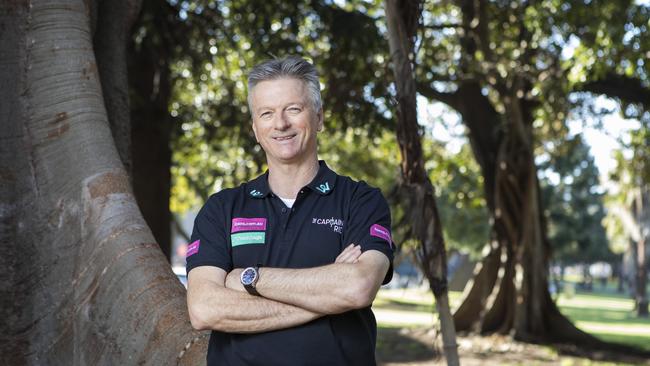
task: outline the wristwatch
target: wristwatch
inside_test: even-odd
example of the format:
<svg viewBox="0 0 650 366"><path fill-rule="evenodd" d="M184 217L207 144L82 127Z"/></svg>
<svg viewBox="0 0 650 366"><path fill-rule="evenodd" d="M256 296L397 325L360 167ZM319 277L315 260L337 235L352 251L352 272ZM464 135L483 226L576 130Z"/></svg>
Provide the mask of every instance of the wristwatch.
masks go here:
<svg viewBox="0 0 650 366"><path fill-rule="evenodd" d="M240 281L249 294L257 296L260 296L255 287L257 282L259 278L259 267L248 267L243 270L240 277Z"/></svg>

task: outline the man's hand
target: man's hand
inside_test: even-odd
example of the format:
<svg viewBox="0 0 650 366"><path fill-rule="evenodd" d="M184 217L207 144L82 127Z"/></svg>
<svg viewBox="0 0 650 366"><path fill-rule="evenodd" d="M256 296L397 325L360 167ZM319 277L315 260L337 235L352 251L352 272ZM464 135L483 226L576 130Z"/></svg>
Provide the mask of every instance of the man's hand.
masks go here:
<svg viewBox="0 0 650 366"><path fill-rule="evenodd" d="M358 259L362 252L360 246L354 244L350 244L342 251L336 259L334 263L357 263Z"/></svg>
<svg viewBox="0 0 650 366"><path fill-rule="evenodd" d="M241 279L240 278L243 271L243 269L241 268L236 268L229 272L228 274L225 281L225 287L230 289L239 291L243 292L247 292L241 283Z"/></svg>
<svg viewBox="0 0 650 366"><path fill-rule="evenodd" d="M339 254L334 263L357 263L359 257L362 253L359 245L350 244ZM243 270L242 268L236 268L229 272L225 281L225 287L231 289L243 292L247 292L241 283L240 277Z"/></svg>

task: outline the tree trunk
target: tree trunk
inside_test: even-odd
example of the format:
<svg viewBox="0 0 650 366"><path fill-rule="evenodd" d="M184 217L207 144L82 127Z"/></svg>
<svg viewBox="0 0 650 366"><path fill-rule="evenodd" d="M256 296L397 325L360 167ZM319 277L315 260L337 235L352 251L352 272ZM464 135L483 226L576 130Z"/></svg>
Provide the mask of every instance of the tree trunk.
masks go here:
<svg viewBox="0 0 650 366"><path fill-rule="evenodd" d="M645 238L641 236L641 239L637 241L637 251L636 249L637 257L637 261L636 265L637 269L636 274L636 301L637 315L640 317L649 317L648 308L647 285L647 272L646 261L645 242Z"/></svg>
<svg viewBox="0 0 650 366"><path fill-rule="evenodd" d="M195 364L205 357L206 334L193 331L189 325L184 289L175 277L140 214L110 129L93 48L89 16L93 3L89 1L44 1L13 2L0 8L0 50L1 79L0 118L2 122L0 152L1 206L0 215L0 280L4 284L1 291L0 364L166 364L170 363Z"/></svg>
<svg viewBox="0 0 650 366"><path fill-rule="evenodd" d="M165 4L150 0L144 0L142 15L135 27L147 29L138 44L132 39L129 45L129 78L133 100L131 111L132 127L130 137L132 141L132 173L135 196L143 216L165 256L170 262L172 251L172 240L171 235L172 215L170 209L171 179L171 164L172 154L171 149L172 121L168 108L171 94L169 52L175 45L169 44L167 33L169 29L168 19L175 17L170 12L171 8Z"/></svg>
<svg viewBox="0 0 650 366"><path fill-rule="evenodd" d="M503 278L503 271L500 273L502 253L503 249L497 241L493 241L490 248L489 254L484 258L482 262L477 264L474 277L466 286L463 296L464 300L454 314L454 323L456 329L470 330L476 332L480 331L480 329L472 328L480 325L485 314L488 309L487 302L495 288L495 282Z"/></svg>
<svg viewBox="0 0 650 366"><path fill-rule="evenodd" d="M650 194L643 187L639 187L634 190L634 198L632 204L632 209L634 213L634 218L637 224L638 232L635 245L636 267L635 286L636 293L635 300L635 305L638 317L648 317L647 274L646 238L650 235Z"/></svg>
<svg viewBox="0 0 650 366"><path fill-rule="evenodd" d="M91 14L91 27L93 31L93 46L102 88L107 115L118 153L127 173L131 174L132 167L131 150L131 135L130 114L126 51L131 28L140 10L141 0L117 1L98 0L90 3L93 10Z"/></svg>
<svg viewBox="0 0 650 366"><path fill-rule="evenodd" d="M407 198L410 210L412 231L420 242L419 263L429 282L430 287L436 299L436 306L439 314L444 350L448 365L459 365L454 324L449 305L447 283L447 270L446 255L441 223L435 200L434 190L424 168L424 163L417 119L416 94L415 82L409 57L413 52L413 40L421 12L421 3L412 1L386 0L385 7L390 48L398 102L397 107L397 137L402 158L401 165L402 180L400 189Z"/></svg>

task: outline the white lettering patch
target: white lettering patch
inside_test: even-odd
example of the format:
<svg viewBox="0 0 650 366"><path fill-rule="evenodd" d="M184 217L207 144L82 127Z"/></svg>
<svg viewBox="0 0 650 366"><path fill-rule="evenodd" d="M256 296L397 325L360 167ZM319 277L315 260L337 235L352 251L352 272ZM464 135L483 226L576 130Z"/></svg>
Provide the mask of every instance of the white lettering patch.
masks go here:
<svg viewBox="0 0 650 366"><path fill-rule="evenodd" d="M340 234L343 232L344 222L343 220L332 217L330 218L312 218L312 224L321 225L329 225L331 229L335 232Z"/></svg>

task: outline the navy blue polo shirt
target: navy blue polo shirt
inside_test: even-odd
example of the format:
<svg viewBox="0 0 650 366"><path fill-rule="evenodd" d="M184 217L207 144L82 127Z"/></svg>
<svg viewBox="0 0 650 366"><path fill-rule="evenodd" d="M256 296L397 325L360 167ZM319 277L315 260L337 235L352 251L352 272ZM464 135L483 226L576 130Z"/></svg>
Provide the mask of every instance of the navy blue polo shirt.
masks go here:
<svg viewBox="0 0 650 366"><path fill-rule="evenodd" d="M216 266L228 272L235 268L243 268L260 264L264 267L289 268L308 268L331 264L347 245L354 243L361 246L362 251L375 250L382 252L389 258L391 265L383 284L390 282L392 276L393 244L390 237L391 219L387 203L379 190L345 176L338 176L321 160L319 171L311 183L301 189L292 208L288 208L270 189L268 183L268 172L255 179L236 188L224 190L211 196L197 216L187 254L187 273L197 266ZM339 314L325 316L300 326L275 331L252 334L235 334L213 331L210 338L207 359L209 365L375 365L376 322L372 310L368 307Z"/></svg>

